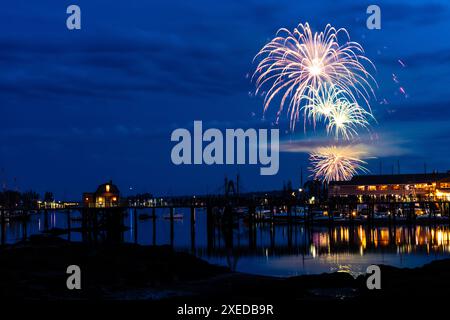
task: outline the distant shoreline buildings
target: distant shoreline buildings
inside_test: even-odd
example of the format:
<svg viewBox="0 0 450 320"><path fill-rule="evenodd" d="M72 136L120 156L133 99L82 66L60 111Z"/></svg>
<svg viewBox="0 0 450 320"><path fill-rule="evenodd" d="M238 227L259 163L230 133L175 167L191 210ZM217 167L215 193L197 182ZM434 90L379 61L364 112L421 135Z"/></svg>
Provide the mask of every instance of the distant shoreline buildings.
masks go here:
<svg viewBox="0 0 450 320"><path fill-rule="evenodd" d="M358 203L379 202L445 202L450 203L450 171L443 173L412 174L370 175L358 175L347 181L333 181L328 184L324 184L317 180L309 180L297 189L292 187L292 183L285 184L283 189L274 189L270 191L262 190L242 193L239 189L239 177L235 182L226 178L223 193L217 194L170 196L154 197L151 193L146 193L124 196L120 192L118 187L111 181L99 185L95 192L83 192L81 201L59 201L46 196L42 201L38 194L31 191L22 193L15 191L7 190L0 193L0 209L20 209L24 208L28 210L47 209L66 209L82 207L88 208L137 207L167 206L171 201L177 203L194 203L199 205L208 201L214 201L219 204L221 200L234 199L251 200L270 199L286 200L319 205L326 204L328 200L339 198L344 202L346 198L353 203L356 199Z"/></svg>

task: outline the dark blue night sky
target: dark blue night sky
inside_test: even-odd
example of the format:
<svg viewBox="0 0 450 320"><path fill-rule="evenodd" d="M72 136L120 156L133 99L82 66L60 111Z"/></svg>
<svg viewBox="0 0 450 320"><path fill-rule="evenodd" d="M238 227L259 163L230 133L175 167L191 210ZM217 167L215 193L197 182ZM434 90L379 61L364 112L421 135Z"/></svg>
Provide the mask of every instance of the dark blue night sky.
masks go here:
<svg viewBox="0 0 450 320"><path fill-rule="evenodd" d="M290 178L296 187L300 181L300 168L308 166L306 153L285 152L281 154L280 170L277 176L259 176L259 166L174 166L170 159L170 133L177 127L191 128L194 120L203 120L205 126L223 128L267 127L273 119L273 113L262 114L263 98L254 96L254 86L248 77L254 70L253 57L281 26L292 29L302 22L309 22L315 30L321 31L327 23L348 29L352 39L362 44L377 69L375 74L379 87L372 105L377 122L372 125L374 156L367 167L374 173L383 172L390 174L399 159L402 172L422 172L426 161L428 170L450 170L450 91L448 87L450 76L450 6L448 1L378 1L382 17L382 30L366 29L366 7L372 3L361 1L288 1L284 0L170 1L100 1L16 0L2 3L0 13L0 100L2 124L0 128L0 163L3 184L10 188L48 190L65 199L78 199L83 191L94 190L96 185L112 178L124 192L147 192L172 195L217 192L225 176L241 175L243 190L276 189ZM78 4L82 11L82 31L70 31L65 27L66 9L69 4ZM284 138L306 144L310 142L300 126L297 132Z"/></svg>

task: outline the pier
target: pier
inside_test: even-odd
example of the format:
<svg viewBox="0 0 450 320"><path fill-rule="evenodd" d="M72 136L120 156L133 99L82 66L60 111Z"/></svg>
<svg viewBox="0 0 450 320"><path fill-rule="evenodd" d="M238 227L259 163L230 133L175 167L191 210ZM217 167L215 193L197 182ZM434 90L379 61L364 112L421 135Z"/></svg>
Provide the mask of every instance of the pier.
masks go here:
<svg viewBox="0 0 450 320"><path fill-rule="evenodd" d="M446 196L445 190L450 187L450 174L428 175L359 176L349 181L332 183L328 185L315 181L308 181L299 189L293 189L290 183L281 190L262 192L242 192L242 184L238 174L235 181L226 179L216 194L163 197L152 197L139 195L121 199L119 188L110 181L100 185L95 192L84 192L81 202L39 202L37 207L19 205L10 201L0 208L1 244L5 243L5 231L8 222L22 223L23 239L27 238L27 222L33 214L43 214L43 232L57 234L68 234L70 239L71 232L81 232L83 241L95 242L99 240L110 242L122 242L125 229L124 218L132 213L132 220L129 227L134 231L134 242L138 242L138 220L153 219L153 243L155 243L157 209L166 211L164 218L170 222L170 244L173 245L175 234L174 222L181 218L191 223L191 248L195 247L195 226L197 215L201 214L206 215L207 238L209 243L213 241L215 228L220 228L226 241L233 241L233 229L243 222L248 230L249 244L255 243L255 224L260 223L288 225L288 232L292 232L292 225L367 225L372 226L406 224L410 225L423 224L448 224L450 220L450 198ZM53 214L62 215L66 222L66 230L49 230L49 210ZM182 209L188 217L180 216L177 212ZM74 219L82 224L72 227ZM389 181L388 185L379 184L383 181ZM146 214L138 215L142 210L146 210ZM72 212L77 212L76 217L72 216Z"/></svg>
<svg viewBox="0 0 450 320"><path fill-rule="evenodd" d="M191 223L192 247L195 247L195 221L198 214L206 215L208 233L207 237L210 241L213 237L213 229L218 226L223 230L232 230L239 221L244 221L249 230L249 238L254 239L254 224L259 223L297 225L350 225L354 224L381 225L412 224L448 224L450 220L450 201L376 201L362 202L332 198L318 203L310 203L293 199L267 196L262 198L224 197L166 198L163 203L156 205L129 204L106 208L77 206L69 208L40 209L36 210L18 209L10 210L3 208L0 215L1 231L1 244L5 243L5 236L6 224L11 222L22 223L24 232L23 238L27 239L26 224L31 214L43 214L43 232L52 232L49 228L49 210L54 214L62 215L67 221L67 232L70 237L71 232L81 232L83 241L96 241L100 238L106 241L119 242L123 240L124 227L123 222L124 218L132 211L135 242L137 242L138 219L151 219L153 223L153 237L155 238L156 230L155 221L157 217L156 210L164 210L169 213L163 218L170 221L170 238L173 245L174 233L174 223L177 218L176 213L181 209L188 210L190 217L182 217ZM140 217L138 212L144 209L150 210L151 214ZM72 227L73 219L81 220L81 227ZM72 212L79 212L79 216L74 219Z"/></svg>

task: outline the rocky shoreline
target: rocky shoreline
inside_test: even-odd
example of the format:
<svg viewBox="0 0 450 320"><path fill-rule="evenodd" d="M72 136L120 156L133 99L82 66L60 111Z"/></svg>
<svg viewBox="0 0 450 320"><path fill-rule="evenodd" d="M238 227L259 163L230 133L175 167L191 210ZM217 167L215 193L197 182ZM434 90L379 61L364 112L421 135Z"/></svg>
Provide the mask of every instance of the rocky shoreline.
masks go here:
<svg viewBox="0 0 450 320"><path fill-rule="evenodd" d="M422 267L413 269L402 269L381 265L382 283L382 290L367 290L366 285L366 276L360 276L356 279L346 273L335 273L284 278L266 277L232 272L226 268L212 265L187 253L174 252L169 246L143 246L131 244L116 245L72 243L53 236L32 236L28 241L0 248L0 295L2 299L28 300L153 300L177 303L211 303L227 301L280 302L294 301L301 302L344 301L348 303L357 303L367 301L396 301L400 299L409 301L433 298L441 298L446 295L450 286L450 259L435 261ZM82 271L82 290L68 290L66 286L66 267L74 264L79 265Z"/></svg>

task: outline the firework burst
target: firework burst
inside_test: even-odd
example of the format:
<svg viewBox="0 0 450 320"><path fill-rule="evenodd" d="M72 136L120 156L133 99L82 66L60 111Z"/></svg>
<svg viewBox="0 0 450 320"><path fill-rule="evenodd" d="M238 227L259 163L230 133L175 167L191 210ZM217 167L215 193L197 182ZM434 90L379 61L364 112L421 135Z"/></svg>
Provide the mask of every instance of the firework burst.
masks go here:
<svg viewBox="0 0 450 320"><path fill-rule="evenodd" d="M339 139L340 135L344 140L349 140L358 134L356 128L361 127L367 128L369 124L367 118L372 115L363 109L355 103L352 103L344 99L340 99L330 111L328 118L327 129L328 134L334 131L335 138Z"/></svg>
<svg viewBox="0 0 450 320"><path fill-rule="evenodd" d="M263 91L264 85L271 85L265 95L264 110L268 108L275 96L282 93L278 116L280 115L286 103L288 103L288 113L290 117L291 130L295 129L295 124L298 120L302 102L306 96L312 97L315 90L319 89L325 82L345 91L351 102L357 103L356 97L361 97L370 110L369 97L373 92L371 84L375 83L374 79L364 66L363 62L367 62L373 66L369 59L364 56L363 48L358 43L350 41L349 33L344 29L336 29L330 25L326 26L324 31L319 33L313 33L308 23L300 25L292 31L281 29L277 32L277 36L262 48L255 58L261 58L253 76L256 81L256 92ZM341 33L347 39L343 44L339 44L338 37Z"/></svg>
<svg viewBox="0 0 450 320"><path fill-rule="evenodd" d="M316 121L323 120L327 121L336 105L340 100L344 99L344 91L339 89L334 86L330 86L326 84L322 84L318 89L308 89L312 94L305 95L301 98L305 100L305 104L302 106L301 110L303 110L305 122L306 122L306 119L312 120L312 122L315 126Z"/></svg>
<svg viewBox="0 0 450 320"><path fill-rule="evenodd" d="M357 134L356 128L361 127L368 127L369 123L368 119L374 116L355 103L350 102L344 91L336 87L325 84L314 91L312 96L304 96L306 104L300 109L304 111L304 119L310 119L315 127L316 121L323 120L327 125L327 134L333 132L337 140L341 137L347 141Z"/></svg>
<svg viewBox="0 0 450 320"><path fill-rule="evenodd" d="M320 147L310 154L311 170L315 179L319 179L326 182L335 181L343 181L350 180L353 176L359 172L365 172L369 171L363 166L367 163L361 159L361 152L356 150L349 146L344 147L332 146L330 147Z"/></svg>

